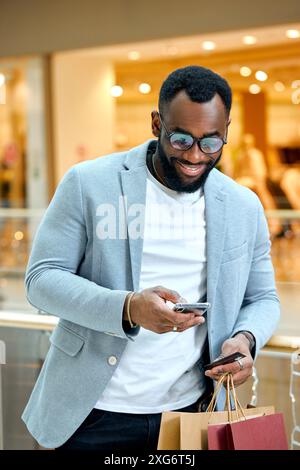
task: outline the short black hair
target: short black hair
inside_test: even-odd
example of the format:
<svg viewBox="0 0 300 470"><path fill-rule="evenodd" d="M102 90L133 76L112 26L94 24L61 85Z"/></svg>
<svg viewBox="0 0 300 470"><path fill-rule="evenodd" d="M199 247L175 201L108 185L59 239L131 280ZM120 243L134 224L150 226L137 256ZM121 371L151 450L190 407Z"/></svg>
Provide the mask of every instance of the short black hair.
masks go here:
<svg viewBox="0 0 300 470"><path fill-rule="evenodd" d="M217 94L219 94L229 115L232 102L232 92L230 87L226 80L208 68L193 65L177 69L170 74L163 83L159 95L159 110L162 111L169 102L181 91L185 91L191 100L195 102L202 103L209 101Z"/></svg>

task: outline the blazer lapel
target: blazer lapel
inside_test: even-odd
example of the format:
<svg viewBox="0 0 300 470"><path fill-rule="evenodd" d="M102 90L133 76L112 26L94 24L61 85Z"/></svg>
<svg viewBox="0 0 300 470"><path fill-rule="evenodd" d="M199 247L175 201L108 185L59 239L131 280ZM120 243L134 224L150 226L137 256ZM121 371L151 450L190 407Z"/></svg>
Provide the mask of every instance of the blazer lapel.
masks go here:
<svg viewBox="0 0 300 470"><path fill-rule="evenodd" d="M204 187L206 224L207 256L207 301L214 305L215 292L219 273L225 237L226 223L226 211L227 207L226 202L226 193L222 191L218 182L216 170L213 170L208 178Z"/></svg>
<svg viewBox="0 0 300 470"><path fill-rule="evenodd" d="M127 235L129 244L133 289L138 291L141 268L143 244L144 232L144 224L146 197L147 178L146 155L150 140L145 143L129 151L125 164L126 169L121 171L121 178L123 195L125 202L125 216L127 228Z"/></svg>

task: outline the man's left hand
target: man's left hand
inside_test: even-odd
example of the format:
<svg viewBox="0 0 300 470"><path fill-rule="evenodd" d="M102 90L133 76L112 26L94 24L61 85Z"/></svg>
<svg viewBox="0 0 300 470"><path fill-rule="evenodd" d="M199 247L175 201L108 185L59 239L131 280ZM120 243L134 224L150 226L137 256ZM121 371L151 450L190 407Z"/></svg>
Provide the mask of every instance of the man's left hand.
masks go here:
<svg viewBox="0 0 300 470"><path fill-rule="evenodd" d="M247 357L240 359L242 366L236 361L225 365L217 366L205 372L205 375L215 380L219 380L221 375L227 372L231 372L233 376L234 385L238 386L242 384L252 375L253 361L249 348L249 342L247 338L242 334L237 334L236 336L225 341L222 346L222 353L220 357L227 356L235 352L239 352L243 353Z"/></svg>

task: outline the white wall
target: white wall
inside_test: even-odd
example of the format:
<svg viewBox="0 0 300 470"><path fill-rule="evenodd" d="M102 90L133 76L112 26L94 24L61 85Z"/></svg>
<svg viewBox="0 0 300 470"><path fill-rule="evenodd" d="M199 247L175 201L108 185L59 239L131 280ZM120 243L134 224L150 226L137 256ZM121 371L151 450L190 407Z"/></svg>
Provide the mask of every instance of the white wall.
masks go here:
<svg viewBox="0 0 300 470"><path fill-rule="evenodd" d="M52 78L53 90L53 110L54 128L55 178L56 184L69 167L82 160L94 158L113 151L114 127L114 119L115 103L110 94L110 89L114 82L114 72L111 64L95 57L82 57L75 54L62 53L54 55L53 62L53 74Z"/></svg>

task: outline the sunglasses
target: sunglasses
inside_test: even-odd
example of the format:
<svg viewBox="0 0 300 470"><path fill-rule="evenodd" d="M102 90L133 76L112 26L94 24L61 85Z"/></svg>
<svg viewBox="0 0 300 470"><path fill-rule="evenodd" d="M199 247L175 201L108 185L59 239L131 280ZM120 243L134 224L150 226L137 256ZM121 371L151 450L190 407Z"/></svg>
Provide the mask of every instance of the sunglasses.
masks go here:
<svg viewBox="0 0 300 470"><path fill-rule="evenodd" d="M172 147L177 150L185 151L191 148L196 141L200 149L204 154L213 154L220 151L225 143L227 145L227 140L217 136L197 138L188 133L175 131L176 132L169 132L166 127L162 119L161 115L159 115L162 125L165 131L167 137Z"/></svg>

